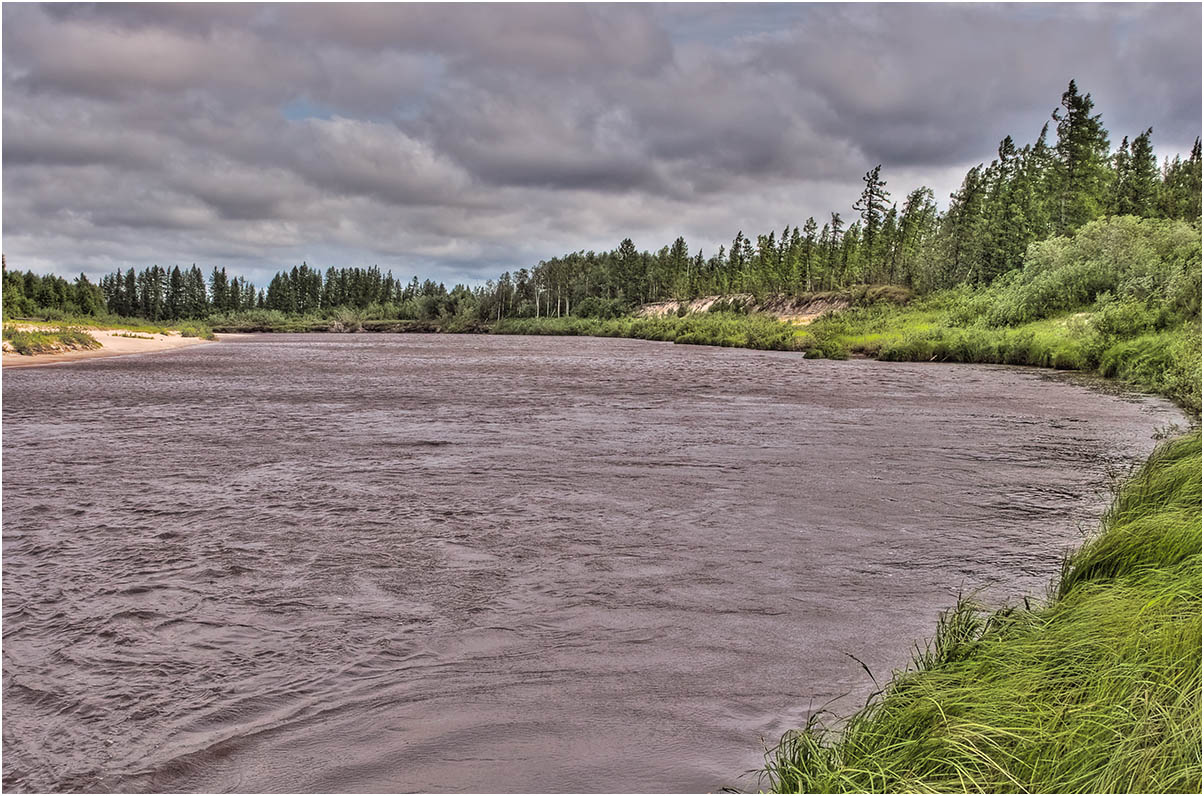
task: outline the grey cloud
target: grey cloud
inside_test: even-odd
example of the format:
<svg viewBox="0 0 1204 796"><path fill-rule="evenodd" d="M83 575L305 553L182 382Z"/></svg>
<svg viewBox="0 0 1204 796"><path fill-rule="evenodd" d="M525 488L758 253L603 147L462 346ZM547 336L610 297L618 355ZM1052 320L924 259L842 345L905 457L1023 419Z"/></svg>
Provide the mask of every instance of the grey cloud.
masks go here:
<svg viewBox="0 0 1204 796"><path fill-rule="evenodd" d="M1188 5L707 5L76 5L4 5L4 234L8 259L65 271L210 260L262 276L300 259L325 265L370 264L444 280L483 279L569 250L611 248L626 235L653 249L684 233L693 249L729 243L737 228L751 234L838 210L849 217L861 174L880 161L896 198L922 180L945 198L970 164L990 160L1000 137L1032 141L1072 76L1093 95L1115 140L1154 125L1156 146L1185 152L1200 129L1200 8Z"/></svg>
<svg viewBox="0 0 1204 796"><path fill-rule="evenodd" d="M1087 91L1093 91L1108 126L1131 125L1135 119L1167 118L1169 107L1151 108L1150 98L1165 90L1172 93L1198 129L1200 89L1199 7L1049 6L1037 9L1011 6L891 5L870 14L839 6L817 8L789 35L755 38L747 43L761 69L792 75L800 94L812 94L823 109L815 117L828 134L856 142L869 160L899 164L934 164L951 159L989 159L993 144L1009 133L1019 141L1033 140L1072 77ZM1133 79L1132 62L1156 62L1153 73ZM1101 104L1113 86L1124 86L1125 101ZM1167 80L1178 70L1181 80Z"/></svg>
<svg viewBox="0 0 1204 796"><path fill-rule="evenodd" d="M161 28L125 28L99 22L92 23L74 19L58 22L39 13L12 12L6 7L5 44L6 74L9 70L10 49L19 61L6 83L35 92L48 91L117 101L143 92L226 91L244 92L255 89L266 95L281 94L281 87L304 79L305 67L279 55L274 48L249 32L227 27L208 35L188 35Z"/></svg>
<svg viewBox="0 0 1204 796"><path fill-rule="evenodd" d="M579 91L571 100L557 99L559 89L530 91L512 83L500 85L495 81L489 90L474 86L457 85L433 101L430 114L412 127L416 133L438 147L479 179L490 185L571 188L592 186L603 192L641 188L655 189L657 175L630 137L625 112L620 108L609 108L603 98L590 91Z"/></svg>
<svg viewBox="0 0 1204 796"><path fill-rule="evenodd" d="M156 161L148 154L156 142L154 136L131 133L118 137L91 127L87 119L71 120L58 120L52 124L43 119L23 117L19 111L5 111L4 118L5 137L3 147L4 161L10 165L84 165L109 164L134 169L148 168Z"/></svg>
<svg viewBox="0 0 1204 796"><path fill-rule="evenodd" d="M597 68L652 74L669 61L670 49L668 38L655 22L649 10L643 7L558 4L465 4L452 7L422 4L389 5L344 3L304 5L282 15L281 26L303 40L332 42L352 48L385 49L395 48L443 54L458 64L487 69L507 68L531 71L541 74L591 72Z"/></svg>

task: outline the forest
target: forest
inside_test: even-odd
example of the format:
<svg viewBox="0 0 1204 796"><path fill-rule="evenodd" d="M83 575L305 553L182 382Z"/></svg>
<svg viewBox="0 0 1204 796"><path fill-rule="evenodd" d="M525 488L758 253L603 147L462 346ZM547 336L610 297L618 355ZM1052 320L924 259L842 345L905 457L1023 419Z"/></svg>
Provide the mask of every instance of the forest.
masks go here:
<svg viewBox="0 0 1204 796"><path fill-rule="evenodd" d="M1120 216L1184 221L1198 226L1201 219L1201 146L1198 137L1188 158L1155 159L1152 127L1122 138L1115 149L1091 98L1071 81L1057 108L1032 142L1019 146L1010 135L1001 140L994 160L971 168L943 211L927 186L893 196L879 164L863 175L864 189L847 217L840 212L753 234L737 231L730 245L709 253L691 250L683 236L655 251L639 251L628 237L611 252L573 251L499 276L483 285L447 287L415 276L406 283L374 266L316 269L305 263L277 273L264 289L220 268L150 266L111 273L95 284L82 274L75 281L4 269L3 304L5 318L108 315L164 321L296 316L323 318L345 310L365 319L495 322L507 318L565 317L615 318L649 302L738 293L756 296L809 294L863 284L896 285L922 295L961 286L980 287L1019 271L1032 244L1057 236L1067 237L1096 219Z"/></svg>

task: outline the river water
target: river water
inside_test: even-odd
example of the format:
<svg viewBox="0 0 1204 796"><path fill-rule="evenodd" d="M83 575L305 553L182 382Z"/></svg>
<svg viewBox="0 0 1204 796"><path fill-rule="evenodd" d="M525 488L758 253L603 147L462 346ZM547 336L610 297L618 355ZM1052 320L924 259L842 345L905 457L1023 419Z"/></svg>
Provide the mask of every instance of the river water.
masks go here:
<svg viewBox="0 0 1204 796"><path fill-rule="evenodd" d="M1108 479L1151 451L1154 431L1184 418L1161 399L1103 392L1064 375L1016 368L803 360L799 355L603 339L416 335L249 336L179 351L8 371L3 378L3 781L6 790L235 791L689 791L755 787L762 747L827 703L851 709L874 689L858 658L882 681L962 590L982 589L991 601L1043 594L1063 554L1102 513Z"/></svg>

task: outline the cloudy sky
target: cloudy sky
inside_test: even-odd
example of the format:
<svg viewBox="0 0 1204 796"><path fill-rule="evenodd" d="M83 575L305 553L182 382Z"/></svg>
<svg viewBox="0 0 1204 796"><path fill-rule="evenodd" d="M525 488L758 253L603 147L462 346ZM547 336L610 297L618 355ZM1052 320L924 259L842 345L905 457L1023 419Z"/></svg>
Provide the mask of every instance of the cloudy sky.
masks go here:
<svg viewBox="0 0 1204 796"><path fill-rule="evenodd" d="M921 183L933 187L942 203L969 166L990 159L1003 135L1033 141L1072 77L1092 95L1114 142L1152 125L1159 155L1188 152L1201 127L1201 8L1199 4L947 5L864 4L582 5L39 5L3 4L3 245L10 267L95 276L121 266L222 264L262 285L280 267L378 264L398 275L474 282L574 249L610 249L629 235L640 248L658 248L680 235L709 254L741 229L754 234L838 210L850 218L864 172L879 162L895 200Z"/></svg>

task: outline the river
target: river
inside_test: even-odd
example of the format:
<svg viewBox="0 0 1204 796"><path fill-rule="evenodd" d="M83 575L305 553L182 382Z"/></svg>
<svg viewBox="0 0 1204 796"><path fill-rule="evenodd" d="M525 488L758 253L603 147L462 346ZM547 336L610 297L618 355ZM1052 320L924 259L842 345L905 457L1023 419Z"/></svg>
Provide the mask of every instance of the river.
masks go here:
<svg viewBox="0 0 1204 796"><path fill-rule="evenodd" d="M762 747L827 703L847 711L875 689L860 660L883 682L963 590L996 601L1043 594L1065 551L1094 526L1108 500L1107 481L1150 452L1155 431L1185 418L1164 400L1094 387L1080 377L1010 367L803 360L801 355L606 339L423 335L255 335L177 351L6 371L3 380L3 782L8 791L708 791L727 786L754 790Z"/></svg>

